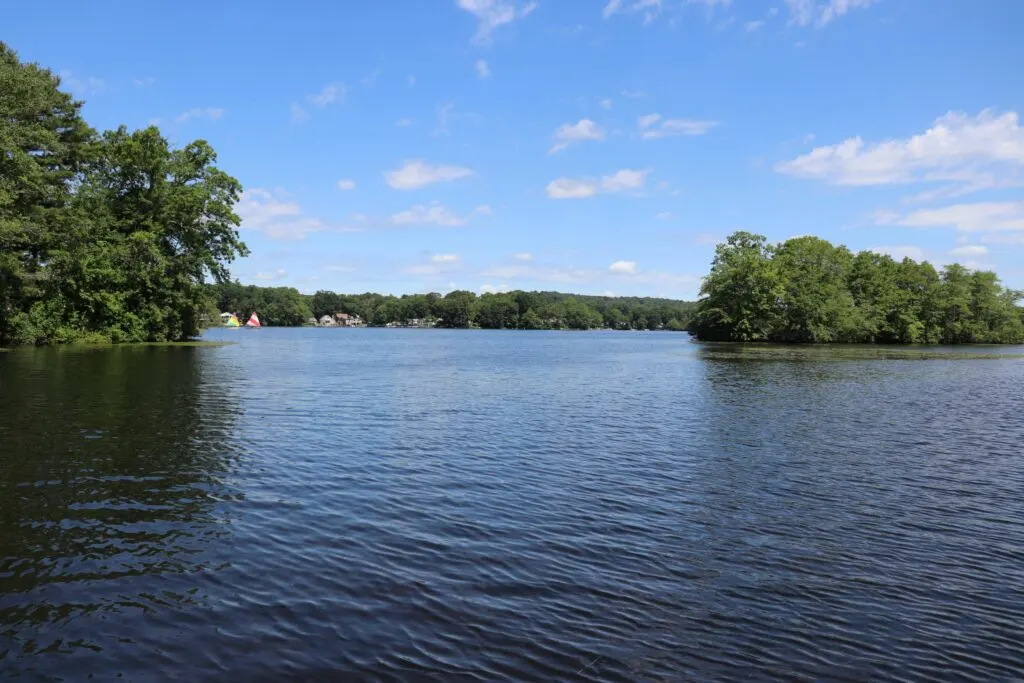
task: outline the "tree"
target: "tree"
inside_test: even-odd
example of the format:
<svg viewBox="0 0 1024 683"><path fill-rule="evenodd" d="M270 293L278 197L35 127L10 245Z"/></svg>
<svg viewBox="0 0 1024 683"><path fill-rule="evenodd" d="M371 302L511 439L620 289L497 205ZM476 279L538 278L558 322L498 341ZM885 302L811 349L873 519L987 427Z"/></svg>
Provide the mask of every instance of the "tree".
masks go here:
<svg viewBox="0 0 1024 683"><path fill-rule="evenodd" d="M473 317L476 301L476 297L473 292L462 290L454 290L436 303L440 320L439 325L443 327L456 328L468 328Z"/></svg>
<svg viewBox="0 0 1024 683"><path fill-rule="evenodd" d="M34 322L47 319L47 298L52 303L47 265L56 242L65 230L73 227L75 216L71 209L74 185L90 162L95 133L80 116L81 103L58 89L60 80L49 71L34 64L21 63L14 51L0 41L0 345L38 340Z"/></svg>
<svg viewBox="0 0 1024 683"><path fill-rule="evenodd" d="M860 326L853 297L848 289L853 255L844 247L835 247L825 240L810 236L790 239L775 250L774 260L778 265L778 275L782 285L779 310L781 315L780 326L772 336L775 340L799 342L842 342L855 341L857 330Z"/></svg>
<svg viewBox="0 0 1024 683"><path fill-rule="evenodd" d="M763 236L740 231L730 235L726 242L718 245L710 274L704 279L693 328L698 338L706 340L731 341L767 341L775 329L778 317L777 301L785 294L776 264L772 260L773 250Z"/></svg>
<svg viewBox="0 0 1024 683"><path fill-rule="evenodd" d="M518 304L512 296L505 294L484 294L477 303L475 320L480 327L488 329L513 329L518 326L519 314Z"/></svg>

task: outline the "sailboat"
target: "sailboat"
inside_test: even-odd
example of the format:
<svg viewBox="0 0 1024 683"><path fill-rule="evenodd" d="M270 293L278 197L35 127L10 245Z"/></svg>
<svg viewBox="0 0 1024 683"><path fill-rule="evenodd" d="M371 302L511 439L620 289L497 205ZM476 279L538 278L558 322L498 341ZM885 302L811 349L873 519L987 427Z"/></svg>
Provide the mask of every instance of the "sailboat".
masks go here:
<svg viewBox="0 0 1024 683"><path fill-rule="evenodd" d="M252 329L257 328L261 328L262 326L255 311L253 312L249 319L245 324L245 327Z"/></svg>
<svg viewBox="0 0 1024 683"><path fill-rule="evenodd" d="M225 326L229 328L240 328L240 323L237 317L233 313L226 319Z"/></svg>

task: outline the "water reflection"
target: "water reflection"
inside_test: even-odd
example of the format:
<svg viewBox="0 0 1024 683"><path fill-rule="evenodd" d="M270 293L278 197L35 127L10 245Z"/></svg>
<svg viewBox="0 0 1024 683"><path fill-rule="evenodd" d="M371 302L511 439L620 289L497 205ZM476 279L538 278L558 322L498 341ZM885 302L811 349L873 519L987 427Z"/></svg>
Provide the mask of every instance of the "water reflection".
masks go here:
<svg viewBox="0 0 1024 683"><path fill-rule="evenodd" d="M231 482L234 456L232 426L238 409L227 379L205 370L202 348L128 348L22 351L0 354L0 501L0 659L31 670L31 654L54 651L101 650L133 636L132 625L140 616L201 602L203 592L189 575L216 568L226 560L213 549L225 544L230 534L230 503L240 495Z"/></svg>

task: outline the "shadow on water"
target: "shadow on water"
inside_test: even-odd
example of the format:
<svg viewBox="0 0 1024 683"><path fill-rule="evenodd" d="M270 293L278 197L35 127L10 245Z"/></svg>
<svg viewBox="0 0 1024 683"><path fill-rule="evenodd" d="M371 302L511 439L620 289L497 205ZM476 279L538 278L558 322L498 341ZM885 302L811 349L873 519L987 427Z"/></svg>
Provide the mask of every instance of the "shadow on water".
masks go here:
<svg viewBox="0 0 1024 683"><path fill-rule="evenodd" d="M100 652L130 641L140 621L187 607L204 600L195 573L216 570L225 559L213 550L230 536L228 505L239 497L230 480L233 466L232 429L237 411L228 385L204 370L203 348L134 348L19 350L0 357L0 668L65 675L74 671L76 657L46 658L39 655Z"/></svg>

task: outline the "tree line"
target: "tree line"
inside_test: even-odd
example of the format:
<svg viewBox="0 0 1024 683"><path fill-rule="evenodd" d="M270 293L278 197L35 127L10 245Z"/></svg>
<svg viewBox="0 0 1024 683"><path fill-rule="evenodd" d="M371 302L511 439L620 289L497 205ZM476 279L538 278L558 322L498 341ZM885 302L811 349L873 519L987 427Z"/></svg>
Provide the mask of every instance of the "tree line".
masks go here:
<svg viewBox="0 0 1024 683"><path fill-rule="evenodd" d="M739 231L717 246L710 274L705 278L691 329L698 339L713 341L824 343L952 344L989 343L1024 344L1024 309L1018 305L1024 293L1003 287L995 273L952 264L938 270L929 263L906 258L901 261L868 250L857 253L815 237L798 237L779 244L770 244L764 236Z"/></svg>
<svg viewBox="0 0 1024 683"><path fill-rule="evenodd" d="M266 325L299 326L314 318L341 313L358 316L370 325L409 324L412 320L431 321L442 327L500 329L585 329L685 330L695 309L694 303L660 298L588 296L548 292L528 292L488 293L478 296L471 291L457 290L444 295L434 293L393 296L374 293L342 294L323 290L311 295L302 295L295 288L247 286L236 283L224 283L210 288L220 311L237 312L244 315L256 310Z"/></svg>
<svg viewBox="0 0 1024 683"><path fill-rule="evenodd" d="M156 127L130 132L125 128L98 133L85 122L80 111L82 104L60 89L60 79L47 69L21 61L8 46L0 42L0 345L61 343L82 340L120 342L183 340L195 336L211 309L205 282L228 280L227 262L247 251L236 230L240 222L233 210L242 190L239 182L216 167L216 152L201 139L174 150Z"/></svg>

